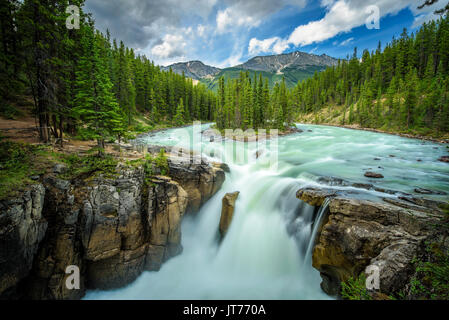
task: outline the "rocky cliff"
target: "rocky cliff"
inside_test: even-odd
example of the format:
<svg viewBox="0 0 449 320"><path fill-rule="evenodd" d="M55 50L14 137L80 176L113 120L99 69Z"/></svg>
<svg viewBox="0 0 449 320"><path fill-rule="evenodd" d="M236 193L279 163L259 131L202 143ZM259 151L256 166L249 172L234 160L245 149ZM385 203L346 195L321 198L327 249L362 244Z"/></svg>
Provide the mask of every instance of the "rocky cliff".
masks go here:
<svg viewBox="0 0 449 320"><path fill-rule="evenodd" d="M185 162L181 163L170 163L170 177L160 176L147 177L141 165L136 167L120 164L117 169L117 175L112 177L101 175L84 179L65 180L63 175L64 167L55 167L55 172L41 177L40 182L32 186L19 198L0 201L0 298L52 299L80 299L87 289L109 289L123 286L133 281L145 270L158 270L163 262L181 252L181 220L188 208L195 210L220 189L225 177L223 170L204 162L195 166ZM68 290L65 284L67 277L66 268L72 265L79 267L81 276L81 286L79 290Z"/></svg>
<svg viewBox="0 0 449 320"><path fill-rule="evenodd" d="M337 59L324 55L320 55L320 56L303 52L298 51L290 53L275 55L254 57L242 65L236 67L248 70L271 72L282 72L285 68L301 69L312 66L326 67L331 66L335 66L339 63Z"/></svg>
<svg viewBox="0 0 449 320"><path fill-rule="evenodd" d="M187 62L176 63L166 67L160 67L164 71L169 71L170 69L175 73L180 74L180 75L184 73L185 76L192 79L197 80L214 76L221 71L221 69L214 67L206 65L200 61L191 61Z"/></svg>
<svg viewBox="0 0 449 320"><path fill-rule="evenodd" d="M317 235L312 259L314 267L319 270L323 281L321 285L323 290L330 295L339 295L341 282L345 282L351 277L356 278L367 269L377 268L379 276L380 292L387 295L400 292L405 292L414 272L413 260L424 255L427 241L444 240L447 236L446 231L439 228L445 216L441 208L442 202L420 198L390 190L373 189L372 185L359 185L358 188L365 188L377 192L376 197L371 193L354 190L344 190L340 188L305 188L298 191L297 197L313 206L321 206L326 198L330 199L327 215ZM449 247L447 239L445 246Z"/></svg>

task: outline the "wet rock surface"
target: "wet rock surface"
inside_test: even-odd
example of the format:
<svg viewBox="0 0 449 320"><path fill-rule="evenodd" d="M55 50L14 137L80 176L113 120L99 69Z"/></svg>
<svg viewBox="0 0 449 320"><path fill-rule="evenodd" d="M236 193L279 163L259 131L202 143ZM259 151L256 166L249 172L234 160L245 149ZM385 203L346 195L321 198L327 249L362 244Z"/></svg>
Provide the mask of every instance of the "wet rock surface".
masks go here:
<svg viewBox="0 0 449 320"><path fill-rule="evenodd" d="M364 176L370 178L381 179L385 177L381 174L369 171L365 173Z"/></svg>
<svg viewBox="0 0 449 320"><path fill-rule="evenodd" d="M449 156L443 156L439 158L438 161L442 162L449 163Z"/></svg>

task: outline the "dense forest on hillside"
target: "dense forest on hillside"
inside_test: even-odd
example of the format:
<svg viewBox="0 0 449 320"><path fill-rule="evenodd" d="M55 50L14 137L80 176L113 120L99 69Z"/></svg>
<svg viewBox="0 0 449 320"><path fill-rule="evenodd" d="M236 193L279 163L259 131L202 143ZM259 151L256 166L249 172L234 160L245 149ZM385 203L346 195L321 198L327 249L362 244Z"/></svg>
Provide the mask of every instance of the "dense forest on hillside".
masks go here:
<svg viewBox="0 0 449 320"><path fill-rule="evenodd" d="M67 29L66 20L69 16L65 9L70 5L68 0L9 0L0 6L1 27L0 74L0 102L3 115L15 115L14 102L21 96L32 96L41 140L45 142L55 139L61 141L64 133L77 134L87 138L97 139L100 147L104 146L105 140L124 137L136 124L133 118L140 113L146 114L153 123L165 123L184 122L193 119L212 120L214 116L215 95L203 85L194 85L191 79L170 72L163 72L144 56L136 54L132 49L125 47L124 43L111 40L109 32L105 35L95 29L93 18L82 11L84 0L70 1L71 5L76 5L81 8L79 29Z"/></svg>
<svg viewBox="0 0 449 320"><path fill-rule="evenodd" d="M394 39L381 51L381 43L375 52L364 51L361 59L357 58L357 48L352 58L340 61L338 66L329 68L313 77L298 84L291 93L291 100L299 116L311 114L315 123L323 122L319 115L324 108L334 117L338 117L340 125L356 124L366 128L379 128L397 131L408 131L427 134L432 133L439 135L449 131L449 20L447 16L437 21L432 21L423 25L415 34L409 34L405 28L399 39Z"/></svg>
<svg viewBox="0 0 449 320"><path fill-rule="evenodd" d="M263 78L267 78L270 90L274 88L275 84L281 82L284 77L288 88L291 88L297 85L297 83L314 76L315 72L320 72L326 69L326 66L308 66L300 69L287 67L282 70L282 73L262 71L257 71L249 70L249 76L252 78L256 75L262 74ZM240 77L240 73L248 71L244 69L237 67L232 67L221 70L218 74L211 78L204 78L199 81L206 85L210 90L217 91L220 78L224 76L225 80L232 79L236 79Z"/></svg>
<svg viewBox="0 0 449 320"><path fill-rule="evenodd" d="M357 124L365 128L375 128L398 132L408 132L441 136L449 131L449 17L424 24L415 34L409 34L405 28L399 39L394 39L382 50L381 43L375 52L364 51L360 60L355 48L352 58L341 60L337 66L328 68L322 72L316 72L313 77L298 83L292 90L286 89L285 80L277 83L272 91L268 89L268 80L261 77L252 79L249 73L240 73L239 79L230 79L225 83L223 78L219 81L217 111L217 124L219 128L274 128L283 129L295 120L303 121L308 115L312 122L317 123L326 122L321 115L323 110L338 120L338 124L343 125Z"/></svg>
<svg viewBox="0 0 449 320"><path fill-rule="evenodd" d="M288 91L286 87L285 79L275 85L274 89L270 93L268 79L264 79L260 73L259 78L255 75L252 80L249 72L241 72L238 79L231 79L225 82L224 77L220 78L218 90L216 123L219 129L235 128L240 128L245 130L250 128L259 129L272 129L272 128L284 130L287 123L293 123L292 110L289 106L288 101Z"/></svg>
<svg viewBox="0 0 449 320"><path fill-rule="evenodd" d="M327 123L324 113L342 125L356 125L398 132L408 132L441 136L449 131L449 17L424 24L414 35L404 30L399 39L394 39L382 49L382 44L375 52L364 51L360 60L356 48L352 56L298 84L289 91L287 78L273 84L260 73L240 71L237 78L225 80L222 76L218 81L216 94L201 84L194 85L192 80L169 70L165 72L144 56L137 54L122 42L111 39L109 32L103 34L96 30L92 16L82 11L84 0L69 2L81 8L79 29L68 29L66 25L68 0L8 0L0 8L1 25L0 76L0 94L1 114L9 116L14 115L16 102L21 96L33 97L37 128L42 141L63 141L63 133L88 139L97 139L100 148L104 147L105 141L125 138L141 123L135 120L143 113L152 124L182 125L192 120L216 121L218 128L267 129L274 128L283 130L296 121Z"/></svg>

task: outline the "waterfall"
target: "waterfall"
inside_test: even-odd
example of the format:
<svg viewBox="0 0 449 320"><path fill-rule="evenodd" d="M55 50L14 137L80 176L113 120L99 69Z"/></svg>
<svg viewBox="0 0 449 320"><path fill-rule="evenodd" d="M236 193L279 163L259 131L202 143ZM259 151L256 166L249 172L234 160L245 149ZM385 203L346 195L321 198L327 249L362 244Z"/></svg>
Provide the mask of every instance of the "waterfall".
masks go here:
<svg viewBox="0 0 449 320"><path fill-rule="evenodd" d="M434 149L433 144L425 145L418 141L391 136L330 127L310 126L311 132L304 125L305 133L286 136L279 139L279 156L275 167L269 163L270 150L255 143L237 143L231 148L225 147L220 140L198 139L202 133L188 128L167 130L149 136L140 141L145 144L171 146L182 144L186 148L192 148L213 161L223 161L229 165L230 170L220 191L205 204L197 214L185 217L182 226L182 243L184 250L182 254L166 262L159 272L145 272L136 281L125 288L112 291L89 291L86 299L330 299L321 290L319 272L312 267L311 258L318 231L328 211L329 203L328 198L318 210L297 199L296 192L302 187L316 184L317 178L323 176L338 177L356 182L369 183L363 176L365 168L379 165L373 158L394 153L396 158L383 157L382 166L386 178L376 182L379 187L410 192L416 187L412 179L399 179L405 169L420 179L420 186L448 192L447 169L443 163L419 162L415 159L437 159L443 151ZM226 193L241 191L236 203L233 221L220 245L217 234L221 210L221 200ZM191 146L192 137L199 141Z"/></svg>

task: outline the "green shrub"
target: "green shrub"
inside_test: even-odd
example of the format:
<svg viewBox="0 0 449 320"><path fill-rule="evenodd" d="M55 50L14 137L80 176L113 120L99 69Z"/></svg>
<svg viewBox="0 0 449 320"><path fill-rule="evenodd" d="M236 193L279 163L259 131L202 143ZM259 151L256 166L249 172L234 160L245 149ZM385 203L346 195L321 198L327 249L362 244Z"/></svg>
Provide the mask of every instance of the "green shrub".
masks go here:
<svg viewBox="0 0 449 320"><path fill-rule="evenodd" d="M109 177L116 175L116 169L118 162L113 156L106 154L101 157L97 157L99 156L92 154L90 155L81 157L77 155L70 155L64 156L63 160L68 166L68 172L64 175L68 178L73 178L85 176L89 176L94 174L98 174L102 173Z"/></svg>
<svg viewBox="0 0 449 320"><path fill-rule="evenodd" d="M32 182L29 176L31 176L43 173L42 162L36 159L42 154L43 147L23 143L19 143L8 141L0 141L0 198L4 198L10 196Z"/></svg>
<svg viewBox="0 0 449 320"><path fill-rule="evenodd" d="M159 153L154 160L155 165L161 170L161 175L168 175L169 173L169 169L168 160L165 154L165 150L163 149L161 149Z"/></svg>
<svg viewBox="0 0 449 320"><path fill-rule="evenodd" d="M366 288L366 277L363 271L357 279L352 277L345 282L341 282L341 294L343 299L352 300L372 300L372 298L369 294Z"/></svg>
<svg viewBox="0 0 449 320"><path fill-rule="evenodd" d="M420 299L445 300L449 300L449 251L444 252L438 244L435 243L428 245L427 250L428 255L427 256L426 261L415 261L416 267L416 274L411 280L411 295Z"/></svg>
<svg viewBox="0 0 449 320"><path fill-rule="evenodd" d="M23 112L15 107L7 103L5 103L1 106L0 111L0 115L7 119L9 119L13 120L23 116Z"/></svg>
<svg viewBox="0 0 449 320"><path fill-rule="evenodd" d="M91 131L85 128L81 127L79 127L77 133L77 134L75 137L75 139L83 141L86 141L95 140L96 138L95 134Z"/></svg>
<svg viewBox="0 0 449 320"><path fill-rule="evenodd" d="M149 182L154 175L153 166L157 167L161 171L161 175L165 175L164 176L169 174L169 169L168 160L165 154L165 150L161 149L159 153L156 157L152 157L152 155L151 154L147 154L143 163L143 167L145 174L145 179L148 184Z"/></svg>

